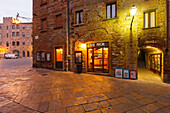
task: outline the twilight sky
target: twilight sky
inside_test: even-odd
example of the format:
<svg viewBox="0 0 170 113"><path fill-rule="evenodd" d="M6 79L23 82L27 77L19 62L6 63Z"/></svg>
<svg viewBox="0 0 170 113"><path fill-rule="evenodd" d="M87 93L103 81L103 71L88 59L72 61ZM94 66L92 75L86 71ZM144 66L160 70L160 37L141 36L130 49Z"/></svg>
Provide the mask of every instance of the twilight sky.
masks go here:
<svg viewBox="0 0 170 113"><path fill-rule="evenodd" d="M4 22L3 21L3 17L12 17L16 18L17 13L19 13L19 15L25 17L32 18L32 0L0 0L0 23ZM24 19L19 18L20 21L23 22L30 22Z"/></svg>

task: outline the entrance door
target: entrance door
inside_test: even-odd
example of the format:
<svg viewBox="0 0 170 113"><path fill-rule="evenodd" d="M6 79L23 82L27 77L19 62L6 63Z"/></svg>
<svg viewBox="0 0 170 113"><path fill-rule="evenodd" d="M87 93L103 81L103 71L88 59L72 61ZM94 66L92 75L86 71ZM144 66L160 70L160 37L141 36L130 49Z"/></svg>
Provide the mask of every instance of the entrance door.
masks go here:
<svg viewBox="0 0 170 113"><path fill-rule="evenodd" d="M61 48L56 48L56 68L61 69L63 69L63 49Z"/></svg>
<svg viewBox="0 0 170 113"><path fill-rule="evenodd" d="M96 48L98 47L94 48L89 48L88 51L88 70L89 72L93 72L108 73L109 72L108 57L108 48L102 47L98 48L100 47Z"/></svg>

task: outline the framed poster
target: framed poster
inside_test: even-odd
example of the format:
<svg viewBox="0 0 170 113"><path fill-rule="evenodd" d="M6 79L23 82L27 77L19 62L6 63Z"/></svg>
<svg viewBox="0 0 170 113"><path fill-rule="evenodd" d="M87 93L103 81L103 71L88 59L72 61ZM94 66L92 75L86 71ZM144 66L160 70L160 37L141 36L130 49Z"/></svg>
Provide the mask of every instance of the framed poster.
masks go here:
<svg viewBox="0 0 170 113"><path fill-rule="evenodd" d="M123 78L128 79L130 78L129 73L129 69L123 69Z"/></svg>
<svg viewBox="0 0 170 113"><path fill-rule="evenodd" d="M45 52L43 52L45 51L41 52L41 61L45 61Z"/></svg>
<svg viewBox="0 0 170 113"><path fill-rule="evenodd" d="M75 51L75 63L82 63L82 51Z"/></svg>
<svg viewBox="0 0 170 113"><path fill-rule="evenodd" d="M37 61L41 61L41 59L40 52L37 52Z"/></svg>
<svg viewBox="0 0 170 113"><path fill-rule="evenodd" d="M130 79L132 79L136 80L137 78L137 74L135 70L131 70L130 73Z"/></svg>
<svg viewBox="0 0 170 113"><path fill-rule="evenodd" d="M122 67L115 67L115 77L120 78L124 77L122 75L123 71L122 73L123 69Z"/></svg>
<svg viewBox="0 0 170 113"><path fill-rule="evenodd" d="M51 61L51 58L50 53L47 53L46 55L47 61Z"/></svg>

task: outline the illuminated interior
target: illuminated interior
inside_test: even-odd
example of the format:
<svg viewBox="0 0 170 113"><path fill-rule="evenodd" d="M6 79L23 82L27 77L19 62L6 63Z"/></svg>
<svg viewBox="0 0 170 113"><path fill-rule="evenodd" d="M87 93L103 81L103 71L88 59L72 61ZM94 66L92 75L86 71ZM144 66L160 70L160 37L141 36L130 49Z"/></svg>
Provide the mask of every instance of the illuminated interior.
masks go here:
<svg viewBox="0 0 170 113"><path fill-rule="evenodd" d="M88 71L91 72L101 72L106 73L110 72L107 70L109 69L108 64L108 48L91 48L93 49L88 49Z"/></svg>
<svg viewBox="0 0 170 113"><path fill-rule="evenodd" d="M57 56L56 61L63 61L63 57L62 59L63 53L63 49L59 49L61 48L57 49L56 50L56 58Z"/></svg>

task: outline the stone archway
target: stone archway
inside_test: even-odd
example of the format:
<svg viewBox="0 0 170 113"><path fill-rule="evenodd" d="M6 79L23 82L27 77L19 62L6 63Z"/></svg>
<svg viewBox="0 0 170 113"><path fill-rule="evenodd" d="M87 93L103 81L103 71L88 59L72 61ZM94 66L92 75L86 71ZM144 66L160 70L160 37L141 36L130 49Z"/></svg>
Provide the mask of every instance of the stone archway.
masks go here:
<svg viewBox="0 0 170 113"><path fill-rule="evenodd" d="M164 59L163 61L164 56L163 51L157 47L149 46L144 46L140 47L140 48L138 52L138 78L140 79L152 81L157 81L162 82L162 79L161 79L163 75L163 63Z"/></svg>

